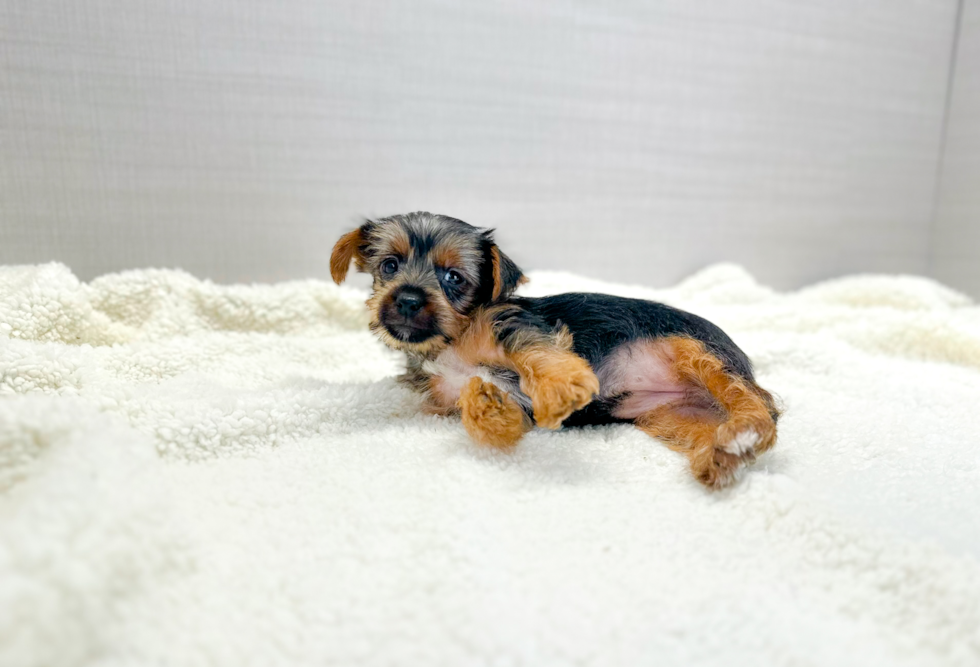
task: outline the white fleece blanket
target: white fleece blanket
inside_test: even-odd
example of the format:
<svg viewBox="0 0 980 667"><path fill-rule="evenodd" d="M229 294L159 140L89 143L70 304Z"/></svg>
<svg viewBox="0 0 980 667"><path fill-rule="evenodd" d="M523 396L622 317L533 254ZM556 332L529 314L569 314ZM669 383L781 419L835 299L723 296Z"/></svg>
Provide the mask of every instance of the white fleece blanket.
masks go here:
<svg viewBox="0 0 980 667"><path fill-rule="evenodd" d="M512 455L471 445L459 422L420 414L416 397L393 381L402 361L367 334L362 292L318 281L222 287L179 272L148 270L108 275L83 285L63 265L0 268L0 665L63 665L686 665L980 665L980 307L934 282L912 277L851 277L783 295L760 285L737 266L715 266L666 291L611 285L563 274L533 274L526 294L586 289L659 299L703 315L722 325L756 362L761 384L778 394L786 408L778 443L734 489L712 495L694 483L683 458L628 426L531 433Z"/></svg>

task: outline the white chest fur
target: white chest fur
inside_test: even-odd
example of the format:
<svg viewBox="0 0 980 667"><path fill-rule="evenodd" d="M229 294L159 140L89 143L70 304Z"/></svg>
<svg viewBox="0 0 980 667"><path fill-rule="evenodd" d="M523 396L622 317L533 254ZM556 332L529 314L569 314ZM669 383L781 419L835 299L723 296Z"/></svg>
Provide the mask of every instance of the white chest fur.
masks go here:
<svg viewBox="0 0 980 667"><path fill-rule="evenodd" d="M480 377L486 381L491 381L489 370L485 367L468 363L462 360L453 348L449 348L444 351L434 360L428 360L423 363L422 370L435 378L439 378L440 398L455 402L464 387L471 377Z"/></svg>
<svg viewBox="0 0 980 667"><path fill-rule="evenodd" d="M530 406L530 399L520 391L519 382L514 373L478 364L469 363L463 360L453 348L448 348L435 359L423 363L422 370L433 377L432 387L437 399L445 405L455 404L462 390L472 377L479 377L486 382L491 383L510 395L521 404Z"/></svg>

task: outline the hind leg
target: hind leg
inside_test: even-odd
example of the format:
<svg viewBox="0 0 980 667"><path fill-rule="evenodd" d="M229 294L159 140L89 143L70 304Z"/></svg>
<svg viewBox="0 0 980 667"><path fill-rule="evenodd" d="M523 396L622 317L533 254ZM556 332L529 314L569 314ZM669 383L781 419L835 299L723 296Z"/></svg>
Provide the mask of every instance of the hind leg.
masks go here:
<svg viewBox="0 0 980 667"><path fill-rule="evenodd" d="M726 371L722 361L706 350L701 343L692 339L681 338L670 340L674 356L674 371L680 379L706 391L725 414L725 420L718 426L717 440L722 450L735 455L755 456L769 450L776 441L776 428L775 417L778 413L773 405L771 396L748 379Z"/></svg>
<svg viewBox="0 0 980 667"><path fill-rule="evenodd" d="M658 392L666 398L653 401L643 396L642 385L630 390L639 392L622 404L620 416L632 418L637 427L687 456L694 476L709 488L721 488L735 481L743 467L754 461L756 456L772 447L776 438L775 418L778 414L768 393L755 385L751 380L727 371L723 362L705 349L701 343L693 339L678 337L646 341L640 351L648 359L656 360L655 366L662 374L659 385L668 387L672 392ZM646 410L638 410L647 401Z"/></svg>
<svg viewBox="0 0 980 667"><path fill-rule="evenodd" d="M742 468L754 459L754 452L751 448L735 454L721 444L718 437L720 421L701 414L693 414L676 405L664 405L649 412L636 419L635 424L639 429L651 436L661 440L672 449L686 455L689 461L691 470L696 479L709 488L722 488L736 480Z"/></svg>

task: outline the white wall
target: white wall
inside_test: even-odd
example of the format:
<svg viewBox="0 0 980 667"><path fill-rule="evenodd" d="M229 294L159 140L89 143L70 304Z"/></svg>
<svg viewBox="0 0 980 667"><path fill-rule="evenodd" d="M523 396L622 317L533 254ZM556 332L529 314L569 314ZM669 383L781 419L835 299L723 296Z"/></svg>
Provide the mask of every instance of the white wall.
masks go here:
<svg viewBox="0 0 980 667"><path fill-rule="evenodd" d="M849 271L927 271L940 139L957 0L782 1L669 0L610 3L440 2L201 0L7 0L0 5L0 263L63 260L84 277L131 266L176 266L226 282L328 275L326 259L334 239L363 216L426 208L497 228L514 257L529 268L559 268L624 280L664 285L714 260L740 261L767 282L786 287Z"/></svg>
<svg viewBox="0 0 980 667"><path fill-rule="evenodd" d="M963 10L949 114L934 250L935 276L956 288L980 297L980 0L964 0Z"/></svg>

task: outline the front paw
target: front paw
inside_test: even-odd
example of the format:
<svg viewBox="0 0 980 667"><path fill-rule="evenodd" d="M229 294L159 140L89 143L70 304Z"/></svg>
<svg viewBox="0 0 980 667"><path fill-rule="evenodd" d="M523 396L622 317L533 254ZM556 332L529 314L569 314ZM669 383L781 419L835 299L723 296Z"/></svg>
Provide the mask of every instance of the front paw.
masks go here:
<svg viewBox="0 0 980 667"><path fill-rule="evenodd" d="M547 375L536 379L531 397L535 420L538 425L550 429L557 429L568 416L590 403L599 390L599 382L591 368L583 359L574 356L574 359L555 366Z"/></svg>
<svg viewBox="0 0 980 667"><path fill-rule="evenodd" d="M521 438L527 429L523 410L510 396L491 383L485 382L480 377L472 377L461 393L458 404L460 408L463 425L472 439L479 443L500 448L508 448L514 446Z"/></svg>

